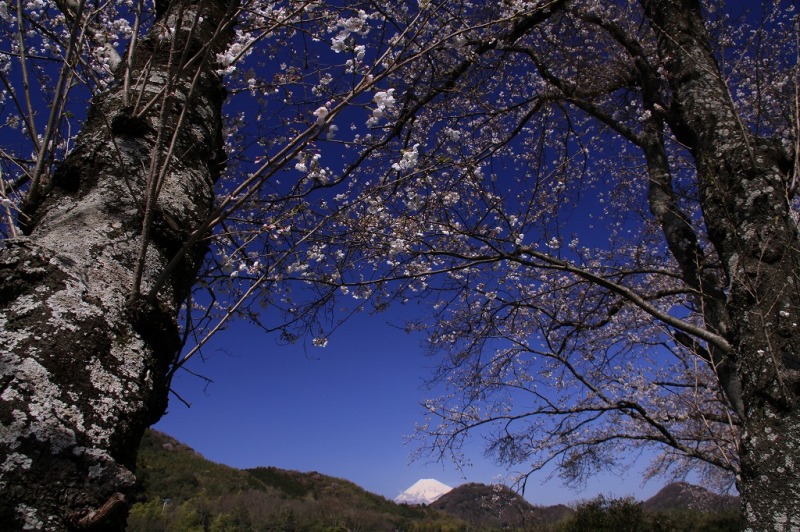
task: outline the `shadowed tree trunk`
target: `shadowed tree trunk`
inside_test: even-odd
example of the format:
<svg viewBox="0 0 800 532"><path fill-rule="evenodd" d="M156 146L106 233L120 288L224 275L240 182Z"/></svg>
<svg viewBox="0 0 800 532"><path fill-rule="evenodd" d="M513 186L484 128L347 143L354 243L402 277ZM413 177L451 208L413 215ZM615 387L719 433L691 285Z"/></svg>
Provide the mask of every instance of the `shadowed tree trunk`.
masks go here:
<svg viewBox="0 0 800 532"><path fill-rule="evenodd" d="M169 384L166 374L181 345L176 317L204 253L204 245L195 245L157 290L151 290L170 259L207 216L213 204L213 186L224 164L220 109L225 94L219 77L214 71L216 54L226 47L233 8L227 0L175 1L159 7L154 26L135 48L126 82L126 65L119 70L116 86L96 96L74 149L42 187L29 193L27 236L6 241L0 252L0 479L0 521L5 529L59 529L122 528L127 511L126 493L134 483L132 467L143 430L164 414Z"/></svg>
<svg viewBox="0 0 800 532"><path fill-rule="evenodd" d="M792 215L788 189L791 164L771 141L751 135L740 122L720 69L710 50L700 6L696 1L651 0L643 2L659 38L659 50L667 62L673 101L669 114L671 128L692 153L697 164L699 190L709 237L721 260L728 281L726 305L729 319L713 324L733 347L716 365L734 365L741 383L744 430L740 449L741 471L738 486L743 498L743 526L756 530L796 529L800 524L800 475L798 471L800 432L798 409L800 390L799 291L800 254L797 227ZM729 397L735 406L738 398Z"/></svg>

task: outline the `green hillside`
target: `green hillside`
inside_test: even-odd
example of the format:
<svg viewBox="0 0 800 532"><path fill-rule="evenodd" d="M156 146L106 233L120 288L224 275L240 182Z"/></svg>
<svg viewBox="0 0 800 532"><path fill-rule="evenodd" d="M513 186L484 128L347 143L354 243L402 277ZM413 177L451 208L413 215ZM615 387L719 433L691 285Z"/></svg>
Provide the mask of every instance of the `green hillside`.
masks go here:
<svg viewBox="0 0 800 532"><path fill-rule="evenodd" d="M442 532L465 530L464 522L429 508L400 505L364 490L351 482L316 473L302 473L269 467L241 470L210 462L187 446L162 433L151 430L146 433L140 449L136 471L140 484L130 513L128 530L145 532L168 531L330 531L359 530L368 531L397 530Z"/></svg>
<svg viewBox="0 0 800 532"><path fill-rule="evenodd" d="M506 530L552 532L634 530L644 532L690 531L723 532L738 530L738 499L716 495L701 488L684 483L669 484L655 496L642 503L629 499L610 499L601 496L571 508L563 506L535 507L507 488L477 484L465 484L456 488L428 507L400 505L362 489L354 483L315 472L303 473L270 467L241 470L208 461L189 447L162 433L150 430L144 436L137 463L138 490L130 513L128 530L138 532L181 531L302 531L306 532L367 531L445 532Z"/></svg>

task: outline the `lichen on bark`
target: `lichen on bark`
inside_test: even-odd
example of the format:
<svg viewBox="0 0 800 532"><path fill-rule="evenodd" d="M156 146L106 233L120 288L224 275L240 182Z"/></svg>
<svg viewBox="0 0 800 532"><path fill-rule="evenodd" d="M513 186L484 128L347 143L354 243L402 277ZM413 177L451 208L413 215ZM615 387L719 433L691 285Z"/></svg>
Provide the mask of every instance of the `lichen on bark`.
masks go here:
<svg viewBox="0 0 800 532"><path fill-rule="evenodd" d="M783 319L798 314L798 282L800 278L800 238L784 182L789 172L786 157L769 138L759 138L742 125L719 66L709 45L700 3L695 1L679 3L662 0L643 0L643 5L657 33L659 50L666 62L672 96L671 127L696 159L698 187L709 239L722 263L727 286L722 296L727 313L725 334L733 348L720 363L734 367L741 384L743 433L740 446L741 474L737 484L743 498L742 521L747 530L787 530L800 528L800 475L795 464L800 458L796 442L800 441L800 374L799 331L796 326L779 326Z"/></svg>
<svg viewBox="0 0 800 532"><path fill-rule="evenodd" d="M190 235L198 230L213 206L213 187L222 167L221 106L225 94L213 60L229 37L233 4L215 0L195 2L176 0L157 15L156 25L135 49L131 85L156 98L148 109L125 108L122 82L96 97L74 149L43 186L38 198L27 205L26 236L5 241L0 252L0 364L0 522L12 528L45 529L122 529L127 509L125 494L136 482L131 470L142 431L164 413L169 385L167 373L181 346L176 316L206 249L192 245L154 298L143 297ZM183 21L168 40L163 37L160 23L169 18ZM167 144L172 143L179 151L170 158Z"/></svg>

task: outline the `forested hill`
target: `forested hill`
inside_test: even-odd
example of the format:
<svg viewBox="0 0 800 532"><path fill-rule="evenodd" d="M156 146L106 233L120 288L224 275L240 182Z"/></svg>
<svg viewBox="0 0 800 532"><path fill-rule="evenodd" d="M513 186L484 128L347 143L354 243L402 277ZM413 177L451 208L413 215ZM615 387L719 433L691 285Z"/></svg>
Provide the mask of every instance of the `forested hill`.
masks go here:
<svg viewBox="0 0 800 532"><path fill-rule="evenodd" d="M480 484L465 484L454 489L430 507L400 505L363 489L351 482L314 472L304 473L268 467L241 470L209 461L186 445L158 431L148 430L143 439L138 458L136 474L139 481L128 523L128 530L146 532L195 530L212 531L286 530L319 531L362 530L367 531L450 532L470 530L527 530L569 532L581 530L616 530L632 526L639 530L737 530L737 498L717 496L701 488L683 483L669 485L651 499L642 503L629 499L608 499L601 497L578 504L574 511L562 505L554 507L535 507L508 489Z"/></svg>
<svg viewBox="0 0 800 532"><path fill-rule="evenodd" d="M351 482L317 473L303 473L270 467L241 470L208 461L189 447L160 432L150 430L144 435L137 462L138 489L128 522L128 530L147 532L189 530L381 530L454 531L464 529L464 522L431 508L400 505L364 490Z"/></svg>

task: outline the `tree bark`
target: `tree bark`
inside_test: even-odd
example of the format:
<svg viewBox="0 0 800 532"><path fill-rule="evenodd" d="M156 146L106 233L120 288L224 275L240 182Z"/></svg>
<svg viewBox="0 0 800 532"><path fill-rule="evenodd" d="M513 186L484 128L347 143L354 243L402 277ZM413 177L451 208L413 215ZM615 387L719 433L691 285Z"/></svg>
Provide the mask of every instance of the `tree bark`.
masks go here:
<svg viewBox="0 0 800 532"><path fill-rule="evenodd" d="M230 37L231 4L226 0L176 0L160 6L153 27L137 46L131 59L130 84L123 83L125 72L120 71L117 85L95 98L74 149L44 185L40 200L28 206L27 236L6 241L0 251L0 522L5 529L123 529L127 510L126 493L136 481L131 471L143 430L160 418L166 408L169 385L167 373L181 346L176 317L206 250L195 244L155 298L145 299L133 287L139 285L144 294L164 271L164 267L212 210L213 186L223 166L221 106L225 92L215 69L215 58Z"/></svg>
<svg viewBox="0 0 800 532"><path fill-rule="evenodd" d="M740 452L742 471L737 485L742 496L742 527L753 530L787 530L800 528L800 443L800 417L797 410L800 391L800 314L798 288L800 265L800 243L790 204L788 184L791 171L790 156L769 139L759 138L745 128L735 109L719 65L712 54L699 3L695 0L643 0L643 5L657 35L660 53L664 59L671 90L670 126L680 141L689 147L695 159L703 214L711 242L721 260L728 283L726 291L730 329L720 331L734 348L727 358L735 367L741 381L745 423Z"/></svg>

